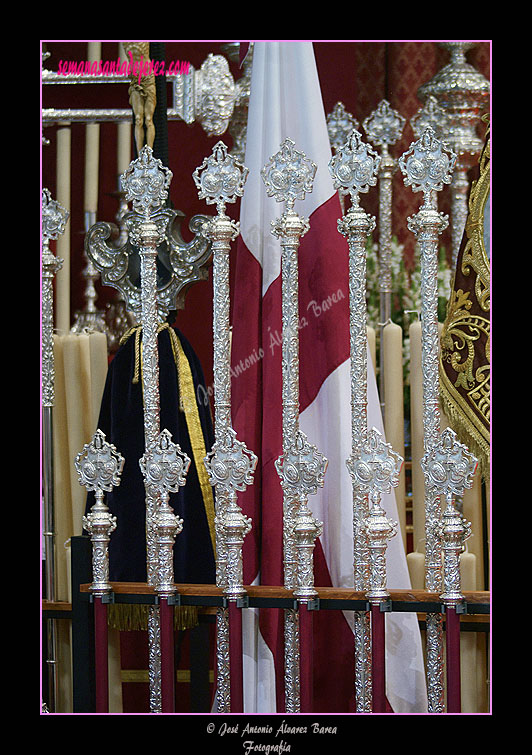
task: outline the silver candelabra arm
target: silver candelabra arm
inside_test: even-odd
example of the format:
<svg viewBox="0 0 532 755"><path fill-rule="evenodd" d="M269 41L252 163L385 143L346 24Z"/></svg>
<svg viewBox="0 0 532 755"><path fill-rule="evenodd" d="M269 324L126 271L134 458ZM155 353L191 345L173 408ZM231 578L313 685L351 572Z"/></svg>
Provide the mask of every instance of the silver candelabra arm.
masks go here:
<svg viewBox="0 0 532 755"><path fill-rule="evenodd" d="M109 569L108 546L111 534L116 528L116 517L111 514L104 500L104 494L120 484L120 479L124 464L124 459L114 446L105 440L105 435L101 430L97 430L90 443L85 445L82 451L76 456L75 463L79 483L89 492L94 491L96 500L88 515L83 517L83 527L91 535L92 549L93 580L90 590L96 596L102 596L110 592L112 588L109 582Z"/></svg>

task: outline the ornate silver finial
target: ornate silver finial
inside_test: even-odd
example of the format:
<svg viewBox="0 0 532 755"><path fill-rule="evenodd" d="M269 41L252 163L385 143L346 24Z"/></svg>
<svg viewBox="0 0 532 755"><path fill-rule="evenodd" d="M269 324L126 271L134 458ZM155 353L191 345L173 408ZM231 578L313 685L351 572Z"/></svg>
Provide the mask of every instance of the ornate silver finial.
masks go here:
<svg viewBox="0 0 532 755"><path fill-rule="evenodd" d="M75 467L79 476L79 483L89 491L93 491L98 494L111 491L113 487L120 484L120 478L125 460L111 443L107 443L105 434L98 429L91 440L75 458Z"/></svg>
<svg viewBox="0 0 532 755"><path fill-rule="evenodd" d="M464 542L471 534L471 525L463 517L455 505L455 498L463 495L465 489L471 488L478 463L477 459L471 454L466 446L458 442L456 434L451 428L446 428L441 434L439 441L421 458L421 466L425 475L426 483L434 496L443 496L446 501L446 508L438 527L442 545L443 556L444 590L440 597L449 606L462 600L459 556L464 550Z"/></svg>
<svg viewBox="0 0 532 755"><path fill-rule="evenodd" d="M344 193L350 193L352 201L358 203L358 194L368 192L370 187L376 185L378 177L378 172L381 159L377 152L368 145L363 143L361 135L355 128L350 134L343 145L338 145L336 153L329 162L329 167L334 187Z"/></svg>
<svg viewBox="0 0 532 755"><path fill-rule="evenodd" d="M400 139L406 120L400 113L392 108L387 100L383 99L379 104L376 110L364 120L363 125L369 140L375 145L387 151L389 145L393 145Z"/></svg>
<svg viewBox="0 0 532 755"><path fill-rule="evenodd" d="M451 121L446 109L439 105L437 98L432 94L427 99L425 103L409 121L416 139L420 139L427 126L433 129L436 138L444 142L449 140L451 125Z"/></svg>
<svg viewBox="0 0 532 755"><path fill-rule="evenodd" d="M236 440L236 432L230 425L216 441L205 459L205 465L212 485L228 494L238 491L242 491L253 482L253 475L257 462L257 456L247 448L243 442Z"/></svg>
<svg viewBox="0 0 532 755"><path fill-rule="evenodd" d="M190 464L190 458L183 452L178 444L172 442L170 432L165 429L159 435L156 442L149 447L139 461L147 488L157 491L160 496L161 502L151 514L153 531L156 533L158 550L158 565L156 577L156 590L159 595L172 595L175 591L173 569L173 547L176 535L182 531L183 520L174 514L169 504L169 494L178 492L179 488L186 484L186 477Z"/></svg>
<svg viewBox="0 0 532 755"><path fill-rule="evenodd" d="M439 191L443 188L443 184L451 183L452 174L456 161L456 156L453 151L436 138L434 131L429 125L424 131L420 138L411 144L410 148L398 159L399 166L404 176L404 185L410 185L413 192L422 191L426 195L433 191Z"/></svg>
<svg viewBox="0 0 532 755"><path fill-rule="evenodd" d="M369 497L370 509L363 522L362 529L367 534L370 564L370 583L367 598L372 601L381 601L389 595L386 586L386 550L388 540L397 534L397 523L388 518L380 504L382 494L391 492L392 488L397 486L404 459L392 450L391 445L385 442L383 436L374 426L368 432L364 441L358 445L346 463L356 491L360 494Z"/></svg>
<svg viewBox="0 0 532 755"><path fill-rule="evenodd" d="M441 433L438 443L432 448L427 451L421 460L421 465L426 477L427 484L439 495L443 495L448 503L456 497L463 495L464 490L472 487L474 474L478 465L477 459L471 454L466 446L458 442L457 437L453 430L448 427Z"/></svg>
<svg viewBox="0 0 532 755"><path fill-rule="evenodd" d="M353 115L346 110L343 102L337 102L332 111L328 114L326 119L329 138L332 149L336 152L344 145L351 132L359 129L359 123Z"/></svg>
<svg viewBox="0 0 532 755"><path fill-rule="evenodd" d="M283 490L292 498L301 498L311 495L316 494L319 487L323 487L328 461L317 449L314 445L309 442L306 435L302 431L298 430L290 445L276 461L275 466L280 477Z"/></svg>
<svg viewBox="0 0 532 755"><path fill-rule="evenodd" d="M147 484L158 489L165 496L177 492L181 486L186 485L186 477L190 464L190 459L186 453L181 450L180 446L171 440L171 433L165 429L160 433L156 443L149 448L141 458L139 463Z"/></svg>
<svg viewBox="0 0 532 755"><path fill-rule="evenodd" d="M207 204L216 204L219 212L224 209L227 202L234 203L237 198L243 195L245 181L249 172L248 168L242 164L233 156L228 153L226 145L221 140L213 147L212 154L204 159L202 164L193 172L193 178L198 190L199 199L206 199Z"/></svg>
<svg viewBox="0 0 532 755"><path fill-rule="evenodd" d="M351 455L346 463L354 484L359 492L369 496L370 500L379 499L383 494L391 491L398 483L403 461L402 457L393 451L391 445L385 442L381 433L374 427L368 431L366 438Z"/></svg>
<svg viewBox="0 0 532 755"><path fill-rule="evenodd" d="M146 144L140 151L137 159L131 162L128 168L121 176L120 181L125 194L125 199L132 202L134 210L145 217L149 217L152 210L158 211L166 200L173 173L158 159L153 157L153 149Z"/></svg>
<svg viewBox="0 0 532 755"><path fill-rule="evenodd" d="M315 519L308 507L308 496L316 494L319 487L323 487L328 461L307 438L305 434L298 429L292 443L283 449L283 453L274 463L280 478L283 491L287 499L299 504L291 522L285 522L285 526L294 539L297 567L294 588L294 596L300 600L308 600L317 594L314 586L313 567L313 553L316 538L322 534L323 524Z"/></svg>
<svg viewBox="0 0 532 755"><path fill-rule="evenodd" d="M106 441L105 435L101 430L97 430L92 439L75 458L75 466L80 484L86 488L88 492L95 492L96 501L88 515L83 517L83 527L91 535L92 549L93 582L90 589L93 594L100 597L112 590L109 580L108 545L111 533L116 529L116 517L110 514L108 507L104 502L104 492L109 492L119 484L125 460L112 444Z"/></svg>
<svg viewBox="0 0 532 755"><path fill-rule="evenodd" d="M288 137L282 142L279 152L273 155L261 171L268 197L274 197L277 202L286 202L291 210L296 200L303 200L312 190L317 167L305 154L295 148L295 142Z"/></svg>

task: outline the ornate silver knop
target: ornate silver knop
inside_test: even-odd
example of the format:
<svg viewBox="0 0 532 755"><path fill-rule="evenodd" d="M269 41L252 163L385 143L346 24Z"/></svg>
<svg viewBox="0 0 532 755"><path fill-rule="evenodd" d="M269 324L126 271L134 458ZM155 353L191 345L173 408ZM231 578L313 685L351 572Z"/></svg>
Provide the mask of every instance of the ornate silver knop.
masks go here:
<svg viewBox="0 0 532 755"><path fill-rule="evenodd" d="M388 518L380 504L382 494L391 492L392 488L397 486L403 462L403 458L393 451L391 445L385 442L381 433L374 426L368 432L364 441L358 445L347 461L347 466L353 481L354 488L362 495L367 495L371 505L368 515L364 519L362 527L367 536L370 562L370 583L367 595L370 600L377 601L387 598L386 579L386 553L387 543L397 532L397 523Z"/></svg>
<svg viewBox="0 0 532 755"><path fill-rule="evenodd" d="M361 493L369 496L370 500L379 499L383 494L391 491L392 487L397 486L403 462L403 458L393 451L391 445L385 442L381 433L374 427L368 431L366 438L351 455L346 463L354 484Z"/></svg>
<svg viewBox="0 0 532 755"><path fill-rule="evenodd" d="M436 137L444 142L448 141L451 125L451 121L447 112L442 106L440 106L436 97L431 94L427 99L423 107L411 118L410 122L415 138L419 139L427 127L431 127Z"/></svg>
<svg viewBox="0 0 532 755"><path fill-rule="evenodd" d="M120 179L122 188L125 193L126 201L132 201L134 211L148 218L152 211L159 210L168 196L169 187L173 173L157 159L153 157L153 149L146 144L140 151L137 159L131 162L128 168L122 175Z"/></svg>
<svg viewBox="0 0 532 755"><path fill-rule="evenodd" d="M434 496L443 496L447 504L439 526L439 532L442 542L444 579L444 591L441 596L446 604L451 605L462 600L459 557L464 548L465 541L471 534L471 526L463 517L455 505L455 498L463 495L464 490L472 487L474 475L478 465L477 459L471 454L466 446L458 442L456 435L451 428L447 428L442 432L437 444L426 453L421 460L421 465L425 475L426 484L430 485Z"/></svg>
<svg viewBox="0 0 532 755"><path fill-rule="evenodd" d="M455 432L451 428L447 428L442 432L437 444L426 452L421 460L421 465L426 477L426 481L437 494L444 496L447 503L451 502L455 497L463 495L464 490L472 487L473 479L478 463L477 459L470 453L466 446L458 442Z"/></svg>
<svg viewBox="0 0 532 755"><path fill-rule="evenodd" d="M281 480L281 484L286 494L291 498L301 498L316 494L319 487L323 487L328 461L317 449L314 445L309 442L306 435L302 431L298 430L291 444L284 450L282 456L274 463Z"/></svg>
<svg viewBox="0 0 532 755"><path fill-rule="evenodd" d="M243 195L245 181L249 172L248 168L242 164L233 156L228 153L226 145L221 140L213 147L212 154L204 159L202 164L193 172L193 178L198 190L199 199L206 199L207 204L216 204L219 211L224 209L226 202L234 203L237 198Z"/></svg>
<svg viewBox="0 0 532 755"><path fill-rule="evenodd" d="M238 491L242 491L253 482L253 475L257 462L257 456L247 448L243 442L236 440L236 432L232 427L228 427L215 443L205 460L205 464L211 484L218 490L222 490L228 494Z"/></svg>
<svg viewBox="0 0 532 755"><path fill-rule="evenodd" d="M112 444L107 442L104 433L98 429L92 439L76 457L75 462L79 483L86 488L88 492L95 492L96 501L88 515L83 517L83 528L91 535L92 549L93 582L90 590L97 596L102 596L112 590L109 579L108 545L111 533L116 529L116 517L112 515L104 501L104 492L108 492L119 484L125 460Z"/></svg>
<svg viewBox="0 0 532 755"><path fill-rule="evenodd" d="M336 153L329 162L329 167L334 187L344 193L349 193L353 201L358 202L358 194L368 192L370 187L376 185L378 177L378 171L381 159L377 152L368 145L363 143L360 133L355 129L349 135L346 142L342 146L338 146Z"/></svg>
<svg viewBox="0 0 532 755"><path fill-rule="evenodd" d="M410 185L413 192L422 191L426 194L432 191L440 191L444 184L450 184L454 167L456 162L456 154L436 137L434 131L429 125L417 141L411 144L410 148L399 159L399 166L404 176L405 185Z"/></svg>
<svg viewBox="0 0 532 755"><path fill-rule="evenodd" d="M295 142L287 137L282 143L279 151L271 157L269 162L264 166L261 172L268 196L273 197L279 202L286 202L288 207L292 209L296 200L303 200L307 194L312 191L313 183L317 168L316 164L307 158L305 154L295 148Z"/></svg>
<svg viewBox="0 0 532 755"><path fill-rule="evenodd" d="M171 433L165 429L160 434L156 444L147 450L139 461L142 472L148 485L156 488L165 496L178 491L180 487L186 485L186 477L190 464L190 459L186 453L181 450L180 446L171 440Z"/></svg>
<svg viewBox="0 0 532 755"><path fill-rule="evenodd" d="M326 120L329 140L334 153L343 147L351 131L359 129L359 123L353 115L346 110L343 102L337 102L331 112L327 116Z"/></svg>
<svg viewBox="0 0 532 755"><path fill-rule="evenodd" d="M392 108L387 100L383 99L379 104L376 110L364 120L363 125L370 141L375 145L387 150L387 146L395 144L400 139L406 120L400 113Z"/></svg>
<svg viewBox="0 0 532 755"><path fill-rule="evenodd" d="M169 494L178 492L179 488L186 484L186 477L190 464L190 458L181 450L180 446L172 441L170 432L165 429L160 433L156 443L152 444L141 458L139 464L145 480L146 488L157 492L160 497L160 502L151 515L153 531L157 534L158 562L156 589L159 595L172 595L175 591L173 572L173 547L176 535L182 531L183 520L174 514L169 504Z"/></svg>

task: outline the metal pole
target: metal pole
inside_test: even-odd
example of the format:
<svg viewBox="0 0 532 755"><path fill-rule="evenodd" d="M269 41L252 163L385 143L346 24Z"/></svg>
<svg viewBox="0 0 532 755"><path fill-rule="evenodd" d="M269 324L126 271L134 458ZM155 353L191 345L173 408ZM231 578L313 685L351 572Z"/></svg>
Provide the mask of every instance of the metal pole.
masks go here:
<svg viewBox="0 0 532 755"><path fill-rule="evenodd" d="M242 442L236 440L236 434L231 424L230 314L229 259L231 243L239 234L239 225L225 214L226 203L235 201L237 197L242 196L248 169L227 152L226 145L220 141L214 147L211 155L192 173L200 198L205 198L208 204L217 204L217 215L203 226L203 234L212 240L213 262L213 340L214 362L215 443L205 460L205 465L216 494L216 544L217 584L223 586L228 605L217 610L217 712L243 712L242 603L247 593L243 585L243 571L242 550L245 536L251 530L251 520L243 514L237 503L237 494L253 482L252 476L258 459Z"/></svg>
<svg viewBox="0 0 532 755"><path fill-rule="evenodd" d="M447 226L448 218L436 210L436 192L442 189L444 183L450 183L456 157L452 151L436 138L432 127L427 127L420 138L398 160L406 185L411 185L413 191L423 191L423 203L418 213L408 219L408 228L416 235L419 244L421 261L423 408L424 447L426 455L437 445L440 431L439 385L438 368L439 340L437 304L438 236ZM425 588L430 591L440 591L442 587L441 540L441 512L439 494L429 476L425 475L425 540L426 550L425 573ZM431 612L427 615L426 646L429 712L444 712L443 648L443 623L441 614Z"/></svg>
<svg viewBox="0 0 532 755"><path fill-rule="evenodd" d="M121 179L126 201L132 201L134 210L141 216L131 229L131 240L139 246L141 269L142 376L145 448L149 449L157 443L160 430L160 409L158 355L158 332L159 316L157 302L157 247L161 240L162 229L152 220L151 215L161 209L164 201L167 197L172 174L161 162L153 157L151 148L146 145L140 151L138 158L131 162ZM148 622L150 696L150 711L161 712L161 675L159 606L150 606ZM146 535L148 583L155 586L157 581L158 549L155 528L155 517L160 500L159 490L147 484L146 489Z"/></svg>
<svg viewBox="0 0 532 755"><path fill-rule="evenodd" d="M48 189L44 188L42 192L41 218L42 230L42 308L41 312L42 364L42 435L43 457L43 509L46 599L53 602L56 597L54 488L53 441L53 408L55 401L54 383L55 377L53 343L54 310L53 305L53 278L64 262L50 251L49 242L63 233L70 213L52 197ZM48 709L55 712L57 695L56 654L56 630L54 620L47 620L47 631Z"/></svg>
<svg viewBox="0 0 532 755"><path fill-rule="evenodd" d="M108 546L111 534L116 528L116 517L111 515L104 499L104 494L119 484L124 464L124 458L119 454L114 446L106 441L104 433L97 429L91 441L76 457L75 465L79 478L79 483L89 491L95 491L96 501L88 515L83 517L83 527L91 535L93 581L90 588L94 603L95 649L95 679L96 713L107 713L109 708L108 647L107 604L113 588L109 582L109 567Z"/></svg>
<svg viewBox="0 0 532 755"><path fill-rule="evenodd" d="M318 486L322 486L328 460L308 441L299 428L298 251L300 239L309 229L309 221L294 211L295 200L304 198L307 192L311 192L317 167L305 154L297 150L293 141L287 137L281 145L279 152L272 156L261 172L268 196L286 204L285 212L272 225L272 234L278 238L281 246L282 292L282 454L275 463L283 491L283 550L285 587L293 590L299 605L314 597L312 561L315 538L321 534L322 525L314 519L308 507L308 495L316 493ZM300 646L299 618L297 609L285 609L285 712L300 712L300 663L311 663L309 648ZM301 661L301 650L305 654Z"/></svg>

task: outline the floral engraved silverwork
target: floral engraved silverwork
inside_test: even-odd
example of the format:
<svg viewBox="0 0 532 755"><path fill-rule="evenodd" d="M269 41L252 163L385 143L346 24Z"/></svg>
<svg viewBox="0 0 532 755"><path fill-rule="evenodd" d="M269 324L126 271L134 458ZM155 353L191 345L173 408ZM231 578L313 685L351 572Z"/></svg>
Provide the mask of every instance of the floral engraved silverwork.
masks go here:
<svg viewBox="0 0 532 755"><path fill-rule="evenodd" d="M202 232L212 243L213 265L213 334L214 420L215 442L204 462L210 481L216 492L215 530L216 534L216 583L224 588L225 598L237 602L246 592L243 583L243 567L242 550L245 536L251 530L251 520L243 514L237 503L237 493L251 483L258 458L241 442L236 440L236 434L231 425L230 302L230 255L231 243L239 234L239 224L225 214L226 203L232 203L242 195L249 170L227 151L226 145L220 140L192 175L200 196L209 204L216 204L218 214L203 226ZM219 608L217 612L217 686L218 710L225 712L231 712L231 698L228 645L229 639L229 612L227 608Z"/></svg>
<svg viewBox="0 0 532 755"><path fill-rule="evenodd" d="M211 155L205 158L202 164L193 172L193 178L198 190L199 199L206 199L207 204L216 204L220 210L224 209L225 203L234 201L243 195L244 186L249 170L228 153L226 145L220 140L214 147Z"/></svg>
<svg viewBox="0 0 532 755"><path fill-rule="evenodd" d="M387 150L388 145L394 145L400 138L406 121L402 115L392 108L387 100L383 99L379 104L376 110L364 120L363 126L370 141L374 144Z"/></svg>
<svg viewBox="0 0 532 755"><path fill-rule="evenodd" d="M286 202L289 209L293 209L294 204L297 199L302 200L312 191L313 183L317 168L316 164L309 160L304 153L296 149L294 141L287 137L281 145L280 149L260 171L269 197L274 197L277 202Z"/></svg>
<svg viewBox="0 0 532 755"><path fill-rule="evenodd" d="M389 596L386 587L386 555L387 541L397 534L397 523L390 520L386 515L380 504L382 495L389 492L398 484L399 476L403 463L403 458L393 451L391 445L386 443L380 432L374 427L368 431L366 439L358 445L347 461L347 466L355 488L361 494L367 496L370 502L370 509L363 523L363 528L367 536L370 562L370 587L366 594L370 601L380 601Z"/></svg>
<svg viewBox="0 0 532 755"><path fill-rule="evenodd" d="M438 442L440 431L439 384L439 338L437 305L438 253L438 236L448 224L448 218L436 210L436 193L449 183L456 158L453 152L436 138L433 130L429 125L422 135L399 159L399 166L403 174L405 184L411 186L413 191L423 191L423 203L418 212L408 219L408 228L417 236L421 262L422 375L423 383L423 432L425 453L430 453ZM426 470L425 474L425 586L427 590L439 592L442 588L441 513L438 495ZM443 623L441 614L427 614L427 654L428 710L435 713L444 712L443 645Z"/></svg>
<svg viewBox="0 0 532 755"><path fill-rule="evenodd" d="M411 144L410 148L399 158L399 165L404 175L404 183L411 186L414 192L423 191L425 195L432 191L440 191L444 184L450 184L454 167L456 162L456 154L436 137L432 127L427 126L418 140Z"/></svg>
<svg viewBox="0 0 532 755"><path fill-rule="evenodd" d="M348 112L342 102L337 102L331 112L327 116L327 129L331 146L334 152L337 152L344 144L352 131L359 128L359 124L352 114Z"/></svg>
<svg viewBox="0 0 532 755"><path fill-rule="evenodd" d="M336 153L329 162L329 168L333 182L334 188L351 195L352 200L358 203L358 194L368 192L370 187L377 183L378 173L381 158L370 146L362 142L361 135L355 128L349 135L345 143L337 148Z"/></svg>
<svg viewBox="0 0 532 755"><path fill-rule="evenodd" d="M322 476L320 464L306 470L300 458L297 464L292 464L306 447L306 438L299 432L299 351L298 328L298 253L300 238L309 230L309 221L294 211L295 200L303 200L312 189L317 167L303 152L297 150L293 141L286 137L278 151L260 171L268 196L285 203L285 213L272 222L271 233L280 239L281 251L282 310L282 455L275 464L283 487L283 550L285 587L292 589L299 600L304 601L315 595L312 568L315 538L320 535L322 525L313 518L307 503L308 494L315 491ZM298 611L288 608L285 612L284 641L284 677L287 712L300 712L299 645Z"/></svg>
<svg viewBox="0 0 532 755"><path fill-rule="evenodd" d="M447 604L454 604L462 600L459 557L464 548L464 542L471 534L471 525L465 521L455 505L455 498L463 495L465 489L471 488L478 463L477 459L471 454L466 446L458 442L455 432L449 427L442 432L437 444L427 451L420 461L427 484L431 485L434 495L443 496L447 505L443 513L440 528L443 554L444 588L441 598Z"/></svg>
<svg viewBox="0 0 532 755"><path fill-rule="evenodd" d="M45 188L42 191L41 217L42 231L42 359L43 363L42 374L42 396L43 406L50 407L54 405L54 383L55 377L53 347L53 277L62 267L63 261L51 252L49 242L64 233L69 213L62 205L53 199L49 190Z"/></svg>
<svg viewBox="0 0 532 755"><path fill-rule="evenodd" d="M85 445L82 451L76 456L75 463L79 483L89 492L95 492L96 501L88 515L83 517L83 528L91 535L92 551L93 581L90 588L92 593L97 596L108 594L112 589L109 579L108 545L111 533L116 529L116 517L112 515L104 501L104 493L109 492L120 483L120 479L124 464L124 459L114 446L106 441L104 432L97 430L90 443Z"/></svg>
<svg viewBox="0 0 532 755"><path fill-rule="evenodd" d="M133 209L141 215L148 217L154 210L158 211L168 196L168 192L173 173L157 159L153 157L153 150L146 144L140 151L137 159L132 161L121 177L121 186L125 193L125 199L132 202Z"/></svg>
<svg viewBox="0 0 532 755"><path fill-rule="evenodd" d="M182 531L183 521L172 510L169 504L170 493L175 493L186 484L186 477L191 461L187 454L183 452L178 444L172 442L170 432L165 429L160 434L156 442L150 446L139 461L146 487L158 491L160 502L152 515L152 525L157 537L158 555L158 563L156 588L159 595L169 596L175 592L173 569L173 548L176 536Z"/></svg>

